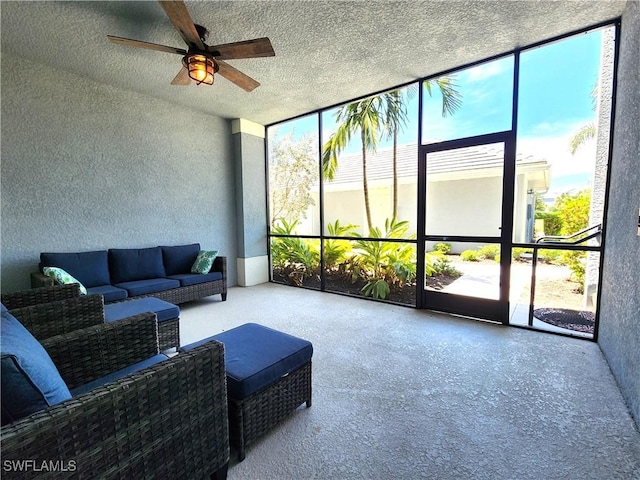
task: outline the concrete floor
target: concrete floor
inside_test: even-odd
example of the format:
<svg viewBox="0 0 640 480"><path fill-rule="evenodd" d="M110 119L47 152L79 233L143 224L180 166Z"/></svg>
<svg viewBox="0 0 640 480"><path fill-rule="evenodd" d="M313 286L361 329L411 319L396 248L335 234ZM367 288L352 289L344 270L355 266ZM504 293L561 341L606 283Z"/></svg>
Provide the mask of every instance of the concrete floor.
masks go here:
<svg viewBox="0 0 640 480"><path fill-rule="evenodd" d="M640 479L640 436L598 346L593 342L482 322L359 299L266 283L255 287L230 289L226 303L217 296L181 306L181 342L185 344L248 322L260 323L313 341L313 407L299 409L281 425L248 449L246 460L237 464L233 450L228 479L322 479Z"/></svg>

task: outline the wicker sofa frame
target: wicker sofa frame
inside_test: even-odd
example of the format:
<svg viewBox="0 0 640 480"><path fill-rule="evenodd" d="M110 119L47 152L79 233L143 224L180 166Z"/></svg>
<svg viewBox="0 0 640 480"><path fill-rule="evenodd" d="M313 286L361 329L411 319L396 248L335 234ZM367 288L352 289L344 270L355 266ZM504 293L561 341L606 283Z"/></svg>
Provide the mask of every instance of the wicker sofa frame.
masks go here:
<svg viewBox="0 0 640 480"><path fill-rule="evenodd" d="M136 298L153 297L175 304L180 304L199 299L207 296L221 294L222 301L226 301L227 295L227 262L225 256L219 256L215 258L211 271L222 272L222 279L189 286L185 286L167 290L144 295L127 297L128 300ZM53 279L39 272L33 272L31 275L31 286L35 288L47 286L52 286L56 284Z"/></svg>
<svg viewBox="0 0 640 480"><path fill-rule="evenodd" d="M10 293L2 295L2 302L10 311L32 334L37 340L43 340L53 336L67 333L76 330L105 323L104 306L103 296L99 295L80 296L78 283L69 285L57 285ZM161 351L180 347L179 318L159 322L158 327L159 345Z"/></svg>
<svg viewBox="0 0 640 480"><path fill-rule="evenodd" d="M67 478L147 478L226 478L229 455L228 417L223 344L213 341L189 351L180 353L158 364L92 390L3 427L0 432L0 441L4 466L27 460L38 466L58 460L58 470L40 472L41 478L57 478L62 474ZM42 342L70 389L158 353L157 324L154 314L145 313L117 322L94 326L49 338ZM21 471L17 468L3 471L3 478L32 478L34 471Z"/></svg>

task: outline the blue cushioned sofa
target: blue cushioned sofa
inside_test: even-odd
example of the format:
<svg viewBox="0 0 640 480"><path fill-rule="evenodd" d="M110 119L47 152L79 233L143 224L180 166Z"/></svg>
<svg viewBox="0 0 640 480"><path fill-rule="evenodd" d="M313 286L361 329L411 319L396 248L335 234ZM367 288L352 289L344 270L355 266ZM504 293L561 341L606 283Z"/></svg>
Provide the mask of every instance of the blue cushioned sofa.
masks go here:
<svg viewBox="0 0 640 480"><path fill-rule="evenodd" d="M59 267L74 277L87 289L87 293L103 295L105 303L115 302L128 299L152 296L176 304L187 302L211 295L220 294L223 301L226 300L227 288L226 257L222 256L216 257L210 272L205 274L191 273L191 268L201 248L199 243L185 245L119 249L69 253L40 253L39 272L31 273L31 283L33 288L54 285L56 281L42 273L43 267Z"/></svg>

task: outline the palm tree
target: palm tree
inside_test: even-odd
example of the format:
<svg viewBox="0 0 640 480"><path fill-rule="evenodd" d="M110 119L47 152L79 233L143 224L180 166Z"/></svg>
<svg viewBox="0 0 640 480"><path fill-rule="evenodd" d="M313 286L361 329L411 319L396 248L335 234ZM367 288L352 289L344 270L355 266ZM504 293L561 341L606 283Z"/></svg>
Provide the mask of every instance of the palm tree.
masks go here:
<svg viewBox="0 0 640 480"><path fill-rule="evenodd" d="M574 154L576 153L579 147L586 143L589 139L595 138L596 134L596 127L594 122L590 122L582 127L579 131L574 134L570 141L570 145L571 153Z"/></svg>
<svg viewBox="0 0 640 480"><path fill-rule="evenodd" d="M388 136L391 136L393 141L392 159L393 177L393 201L392 220L397 219L398 191L397 153L398 134L406 125L408 121L406 107L404 99L405 92L410 93L409 89L404 91L397 89L384 94L385 104L385 110L384 114L385 120L385 126Z"/></svg>
<svg viewBox="0 0 640 480"><path fill-rule="evenodd" d="M393 219L397 217L398 182L397 173L397 140L399 132L407 125L408 119L405 100L415 93L415 87L406 89L397 89L345 105L337 111L335 120L338 127L323 147L322 162L323 176L324 180L333 180L338 166L338 156L348 144L353 134L360 131L363 168L363 188L366 216L369 231L372 227L367 174L367 151L376 152L378 139L385 133L393 138ZM461 103L461 95L456 88L453 76L446 75L435 79L422 82L430 96L433 85L440 89L443 99L443 116L454 113Z"/></svg>
<svg viewBox="0 0 640 480"><path fill-rule="evenodd" d="M385 120L385 129L388 136L392 138L393 142L393 152L392 156L393 172L393 205L392 218L397 220L398 192L397 152L398 134L408 124L408 117L406 107L406 100L410 99L416 94L417 90L416 86L411 86L404 89L396 89L383 94L385 100L384 104L385 108L384 116ZM423 84L430 97L432 94L432 88L434 85L440 90L443 99L442 112L442 116L452 115L460 106L462 97L457 88L454 76L446 75L438 78L424 81Z"/></svg>
<svg viewBox="0 0 640 480"><path fill-rule="evenodd" d="M338 111L335 118L338 128L323 147L322 162L323 176L324 180L333 180L338 166L337 158L340 153L348 144L353 134L359 131L361 140L362 158L363 187L365 206L368 227L370 231L372 226L367 176L367 151L375 152L377 148L377 142L380 135L379 130L381 126L382 97L378 95L344 105Z"/></svg>
<svg viewBox="0 0 640 480"><path fill-rule="evenodd" d="M589 140L595 138L597 132L595 122L592 121L581 127L579 131L574 134L570 141L570 146L572 155L576 153L579 148ZM596 82L590 94L592 105L592 109L595 113L597 107L598 97L598 83Z"/></svg>

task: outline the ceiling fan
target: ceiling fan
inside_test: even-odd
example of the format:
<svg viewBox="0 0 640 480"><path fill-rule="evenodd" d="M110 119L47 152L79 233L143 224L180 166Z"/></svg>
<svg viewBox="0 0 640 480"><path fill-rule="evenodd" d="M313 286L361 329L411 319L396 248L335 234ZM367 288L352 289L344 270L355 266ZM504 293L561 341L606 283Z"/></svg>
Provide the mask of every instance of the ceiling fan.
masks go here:
<svg viewBox="0 0 640 480"><path fill-rule="evenodd" d="M257 81L228 64L223 60L252 58L276 56L270 41L267 37L218 45L210 46L205 43L208 32L204 27L194 24L186 7L182 0L173 1L159 1L165 12L188 46L188 50L136 40L107 35L108 40L123 45L183 55L182 68L170 84L176 85L203 84L213 85L215 72L246 91L250 92L261 84Z"/></svg>

